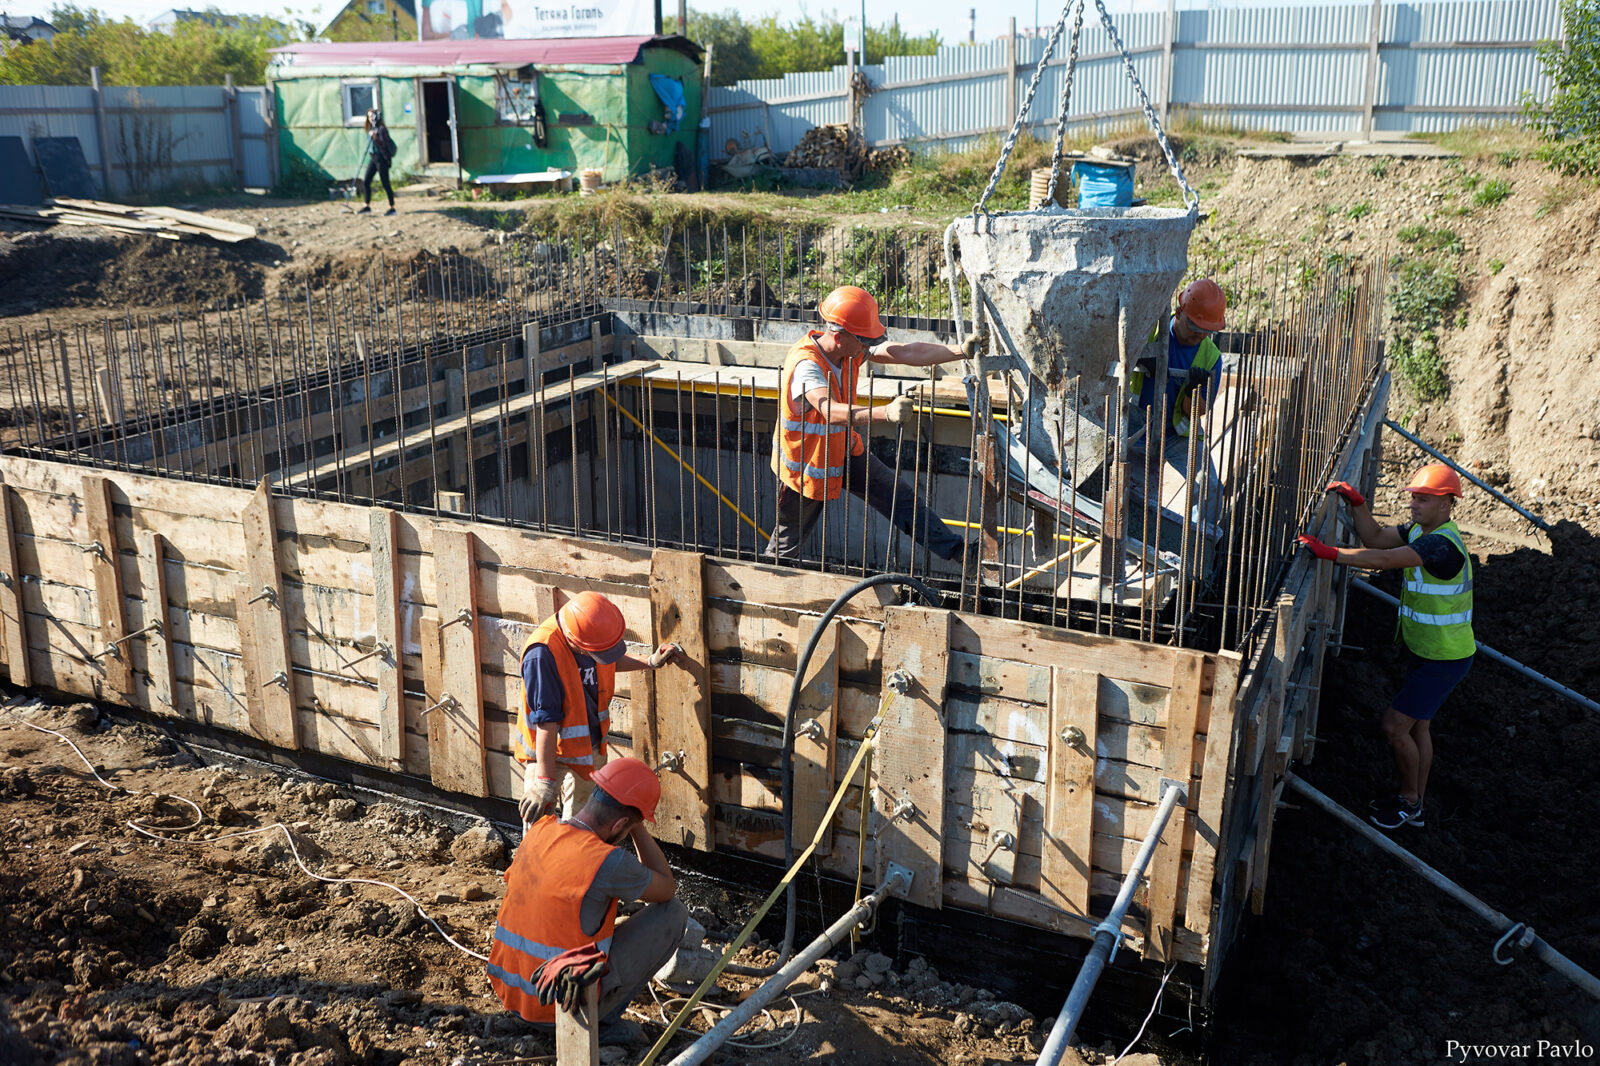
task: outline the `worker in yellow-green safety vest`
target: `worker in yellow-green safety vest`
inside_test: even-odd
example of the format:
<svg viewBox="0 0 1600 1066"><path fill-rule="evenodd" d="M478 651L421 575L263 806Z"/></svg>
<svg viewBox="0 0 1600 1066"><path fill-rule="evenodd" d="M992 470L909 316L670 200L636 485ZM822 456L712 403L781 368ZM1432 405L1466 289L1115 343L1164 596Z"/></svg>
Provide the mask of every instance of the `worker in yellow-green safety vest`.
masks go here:
<svg viewBox="0 0 1600 1066"><path fill-rule="evenodd" d="M1166 463L1187 474L1194 487L1189 520L1214 527L1220 512L1221 484L1203 436L1203 416L1215 391L1215 378L1220 372L1221 353L1211 336L1225 326L1226 298L1218 283L1208 278L1196 280L1182 290L1176 311L1153 329L1147 341L1154 346L1166 338L1167 380L1159 421L1150 415L1157 408L1155 368L1148 357L1137 365L1129 378L1130 416L1128 431L1134 464L1131 476L1135 492L1143 497L1145 481L1161 482L1155 471L1145 469L1150 452L1157 447ZM1192 436L1195 444L1195 470L1188 469ZM1174 501L1181 511L1183 500Z"/></svg>
<svg viewBox="0 0 1600 1066"><path fill-rule="evenodd" d="M1380 528L1359 491L1343 481L1327 486L1346 501L1363 548L1337 548L1306 534L1298 539L1316 556L1342 565L1373 569L1404 569L1397 634L1408 650L1407 677L1383 714L1383 728L1392 750L1400 784L1398 796L1374 800L1370 820L1384 829L1424 826L1424 795L1432 760L1431 721L1448 695L1469 672L1477 646L1473 629L1473 563L1450 513L1463 490L1458 474L1446 464L1430 464L1419 469L1408 486L1411 522Z"/></svg>

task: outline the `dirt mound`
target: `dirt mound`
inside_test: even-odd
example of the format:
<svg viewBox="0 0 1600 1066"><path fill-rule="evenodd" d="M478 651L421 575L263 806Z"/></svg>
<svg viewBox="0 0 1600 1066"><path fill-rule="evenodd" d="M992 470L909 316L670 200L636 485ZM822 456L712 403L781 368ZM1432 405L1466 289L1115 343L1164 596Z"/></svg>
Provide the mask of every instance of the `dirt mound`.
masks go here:
<svg viewBox="0 0 1600 1066"><path fill-rule="evenodd" d="M132 307L154 309L198 303L205 305L259 298L263 291L264 269L244 247L218 246L198 241L169 241L151 237L60 237L44 233L25 233L0 244L0 279L6 282L0 294L0 314L26 314L57 307L100 306L110 308Z"/></svg>

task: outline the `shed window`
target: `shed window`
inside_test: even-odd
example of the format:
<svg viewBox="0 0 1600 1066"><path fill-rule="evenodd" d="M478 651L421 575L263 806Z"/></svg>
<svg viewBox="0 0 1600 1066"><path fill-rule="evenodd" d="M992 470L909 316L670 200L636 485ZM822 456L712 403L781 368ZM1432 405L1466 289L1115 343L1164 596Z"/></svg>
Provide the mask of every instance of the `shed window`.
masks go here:
<svg viewBox="0 0 1600 1066"><path fill-rule="evenodd" d="M369 14L381 16L386 13L387 5L387 0L367 0L367 9Z"/></svg>
<svg viewBox="0 0 1600 1066"><path fill-rule="evenodd" d="M343 82L341 88L344 122L348 126L359 126L364 124L366 113L369 109L378 106L377 86L375 81L363 81L359 82Z"/></svg>
<svg viewBox="0 0 1600 1066"><path fill-rule="evenodd" d="M501 122L521 125L532 124L535 120L535 106L538 101L538 81L536 72L525 70L497 77L497 107L498 117Z"/></svg>

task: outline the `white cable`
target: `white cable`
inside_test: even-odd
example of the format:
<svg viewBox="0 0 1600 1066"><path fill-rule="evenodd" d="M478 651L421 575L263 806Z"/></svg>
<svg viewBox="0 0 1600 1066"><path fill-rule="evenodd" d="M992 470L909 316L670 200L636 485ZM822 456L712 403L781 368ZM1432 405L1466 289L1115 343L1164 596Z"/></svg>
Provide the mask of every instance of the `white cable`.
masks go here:
<svg viewBox="0 0 1600 1066"><path fill-rule="evenodd" d="M1163 976L1159 985L1152 1005L1144 1020L1131 1041L1111 1063L1110 1066L1115 1066L1132 1051L1142 1037L1149 1023L1158 1009L1165 987L1173 972L1175 967L1168 967Z"/></svg>
<svg viewBox="0 0 1600 1066"><path fill-rule="evenodd" d="M195 811L196 820L188 826L173 828L146 826L131 820L124 823L133 831L157 840L190 844L208 844L281 830L298 867L311 878L328 884L369 884L389 889L413 904L418 914L434 928L446 942L472 958L487 962L487 957L458 942L433 918L429 915L415 898L394 884L374 879L362 878L331 878L320 875L309 869L301 858L290 829L279 821L259 828L230 833L203 840L190 840L159 835L165 833L180 833L193 831L205 822L205 815L198 805L183 797L151 790L128 789L105 780L91 761L74 742L63 734L22 719L13 707L7 707L23 726L54 736L73 750L89 769L95 780L113 792L125 792L131 795L145 794L172 799L187 805Z"/></svg>
<svg viewBox="0 0 1600 1066"><path fill-rule="evenodd" d="M785 1033L778 1040L759 1042L746 1037L731 1036L725 1043L753 1050L771 1049L784 1045L797 1035L802 1019L802 1009L797 1002L797 997L819 993L821 988L788 994L788 998L795 1012L793 1022L781 1028L768 1009L762 1009L762 1015L766 1022L764 1029L758 1029L754 1032L772 1031ZM649 990L656 1001L661 1022L669 1025L668 1008L689 1002L688 997L673 997L662 1000L651 983ZM702 1002L697 1005L700 1011L720 1011L724 1014L730 1013L736 1008Z"/></svg>

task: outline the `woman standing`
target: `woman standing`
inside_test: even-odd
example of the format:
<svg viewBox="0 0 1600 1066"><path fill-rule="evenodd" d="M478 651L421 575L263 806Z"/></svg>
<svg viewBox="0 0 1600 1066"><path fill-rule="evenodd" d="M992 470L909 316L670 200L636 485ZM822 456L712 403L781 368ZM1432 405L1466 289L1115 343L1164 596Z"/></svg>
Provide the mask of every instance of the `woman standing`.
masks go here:
<svg viewBox="0 0 1600 1066"><path fill-rule="evenodd" d="M372 182L375 174L381 177L383 187L388 199L389 207L385 215L396 215L394 194L390 182L390 165L396 153L396 146L385 124L380 109L372 108L367 111L364 128L369 140L368 160L363 178L365 205L359 213L370 213L370 204L372 196Z"/></svg>

